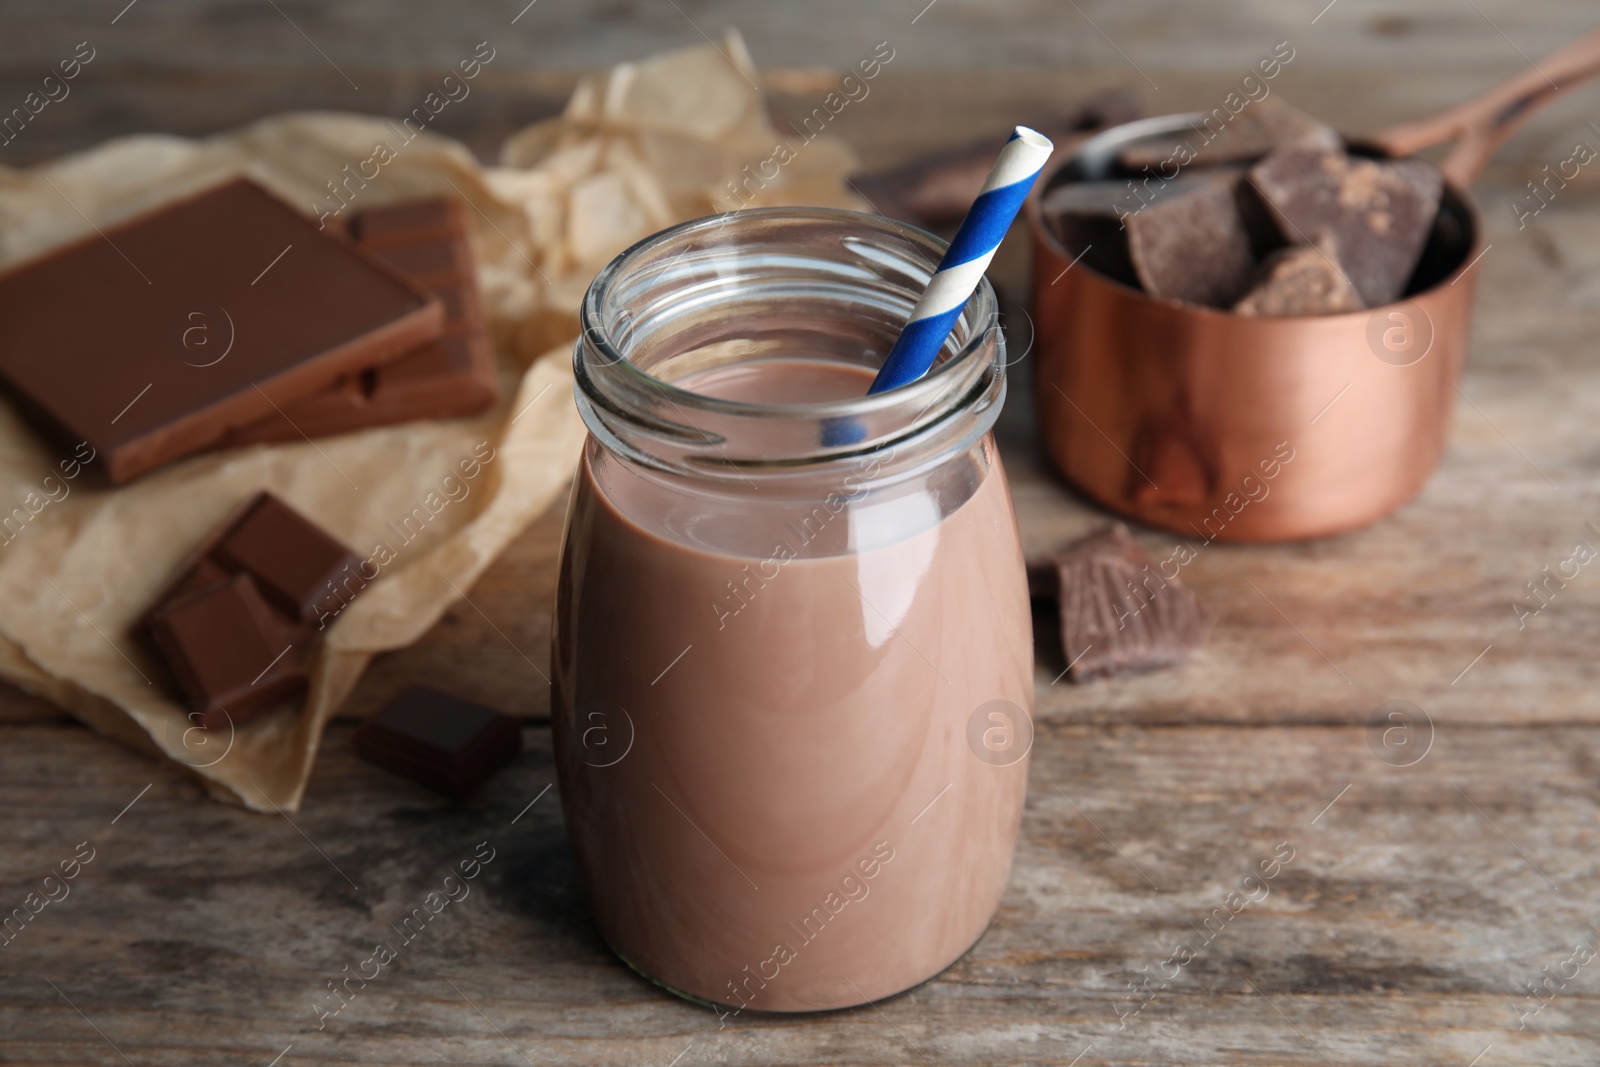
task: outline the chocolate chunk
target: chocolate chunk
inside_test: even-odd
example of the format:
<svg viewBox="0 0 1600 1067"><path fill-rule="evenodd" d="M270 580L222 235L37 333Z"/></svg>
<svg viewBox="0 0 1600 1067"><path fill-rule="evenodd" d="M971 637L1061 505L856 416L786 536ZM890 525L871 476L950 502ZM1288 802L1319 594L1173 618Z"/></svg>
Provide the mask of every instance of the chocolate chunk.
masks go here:
<svg viewBox="0 0 1600 1067"><path fill-rule="evenodd" d="M1270 208L1288 242L1307 245L1331 237L1340 253L1340 263L1367 307L1378 307L1402 297L1434 223L1442 191L1442 176L1434 166L1420 161L1383 161L1349 156L1340 152L1284 149L1274 152L1251 169L1248 179Z"/></svg>
<svg viewBox="0 0 1600 1067"><path fill-rule="evenodd" d="M359 244L437 296L444 305L444 335L368 372L355 375L229 435L225 446L292 441L427 418L450 418L478 414L494 406L500 395L494 356L473 274L470 244L459 200L430 199L374 209L355 216L350 227Z"/></svg>
<svg viewBox="0 0 1600 1067"><path fill-rule="evenodd" d="M138 622L142 626L169 605L242 572L256 578L256 587L283 618L283 624L303 629L326 613L337 613L364 588L369 578L360 573L360 559L283 501L268 493L257 493L236 509L187 557L153 599L149 610Z"/></svg>
<svg viewBox="0 0 1600 1067"><path fill-rule="evenodd" d="M1070 183L1051 189L1041 203L1041 212L1067 252L1100 273L1161 298L1224 308L1238 299L1247 288L1257 252L1281 243L1255 196L1242 182L1242 170L1220 170L1164 181L1160 179Z"/></svg>
<svg viewBox="0 0 1600 1067"><path fill-rule="evenodd" d="M262 493L257 502L226 531L210 555L222 567L250 574L279 609L303 624L314 623L321 615L337 613L344 599L366 584L360 573L361 558L274 496Z"/></svg>
<svg viewBox="0 0 1600 1067"><path fill-rule="evenodd" d="M240 722L297 689L305 678L304 649L313 634L312 624L340 611L368 582L355 555L282 501L268 493L258 493L237 509L183 563L139 623L167 661L186 696L208 726ZM287 647L292 651L268 664ZM269 645L272 656L260 658Z"/></svg>
<svg viewBox="0 0 1600 1067"><path fill-rule="evenodd" d="M516 719L487 707L428 687L415 687L402 694L360 727L353 740L359 752L372 762L461 801L467 797L498 769L512 761L521 749L521 727Z"/></svg>
<svg viewBox="0 0 1600 1067"><path fill-rule="evenodd" d="M343 240L319 232L315 224L255 184L241 178L99 232L0 274L0 382L42 431L68 445L85 440L96 449L112 482L122 483L165 463L204 450L227 435L335 382L340 376L380 364L440 334L443 311L435 301Z"/></svg>
<svg viewBox="0 0 1600 1067"><path fill-rule="evenodd" d="M1044 569L1053 565L1057 578L1055 593L1059 602L1062 645L1072 680L1079 682L1110 675L1137 672L1179 664L1202 643L1206 621L1205 613L1191 592L1177 579L1164 577L1151 559L1132 540L1125 525L1119 523L1097 533L1062 546L1030 566L1030 592L1034 591L1033 576L1038 574L1040 592L1050 595Z"/></svg>
<svg viewBox="0 0 1600 1067"><path fill-rule="evenodd" d="M149 620L150 632L202 726L213 729L237 724L303 688L308 676L297 644L298 633L271 609L249 575L237 574L181 598L156 612Z"/></svg>
<svg viewBox="0 0 1600 1067"><path fill-rule="evenodd" d="M1144 290L1156 297L1212 307L1230 307L1247 288L1254 263L1251 239L1241 201L1241 180L1233 175L1172 180L1160 196L1124 220L1128 233L1129 257Z"/></svg>
<svg viewBox="0 0 1600 1067"><path fill-rule="evenodd" d="M1253 161L1280 147L1295 147L1323 150L1339 150L1343 141L1335 129L1275 98L1265 98L1245 105L1236 115L1220 108L1200 118L1192 132L1174 133L1137 141L1123 148L1116 158L1121 166L1137 173L1150 169L1163 174L1177 167Z"/></svg>
<svg viewBox="0 0 1600 1067"><path fill-rule="evenodd" d="M1140 286L1129 255L1125 219L1138 211L1144 202L1131 181L1067 182L1051 188L1041 200L1040 208L1043 219L1071 258L1114 280L1136 288Z"/></svg>
<svg viewBox="0 0 1600 1067"><path fill-rule="evenodd" d="M1359 310L1364 306L1359 295L1337 261L1329 242L1323 247L1298 246L1285 248L1271 254L1262 264L1253 287L1233 310L1241 315L1264 316L1289 316L1333 314Z"/></svg>

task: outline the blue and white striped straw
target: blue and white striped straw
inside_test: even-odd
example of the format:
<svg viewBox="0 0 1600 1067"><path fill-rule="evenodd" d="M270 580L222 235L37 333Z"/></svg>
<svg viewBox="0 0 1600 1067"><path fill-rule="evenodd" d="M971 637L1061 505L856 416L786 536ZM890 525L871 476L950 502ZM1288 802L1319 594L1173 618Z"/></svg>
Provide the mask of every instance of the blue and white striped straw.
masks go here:
<svg viewBox="0 0 1600 1067"><path fill-rule="evenodd" d="M871 395L908 384L927 373L1022 205L1053 149L1052 141L1030 128L1018 126L1002 149L979 194L958 229L936 271L868 391Z"/></svg>

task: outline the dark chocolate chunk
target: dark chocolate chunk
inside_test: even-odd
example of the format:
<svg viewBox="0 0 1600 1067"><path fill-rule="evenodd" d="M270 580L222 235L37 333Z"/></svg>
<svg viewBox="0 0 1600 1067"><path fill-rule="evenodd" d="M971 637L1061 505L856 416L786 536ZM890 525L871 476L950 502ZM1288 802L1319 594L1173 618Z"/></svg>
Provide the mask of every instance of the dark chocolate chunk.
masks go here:
<svg viewBox="0 0 1600 1067"><path fill-rule="evenodd" d="M1119 151L1118 164L1136 173L1151 169L1164 174L1175 167L1200 166L1253 161L1282 146L1338 151L1343 141L1335 129L1273 97L1246 104L1236 115L1220 108L1197 119L1194 131L1169 134L1137 141Z"/></svg>
<svg viewBox="0 0 1600 1067"><path fill-rule="evenodd" d="M1069 255L1100 273L1161 298L1214 307L1229 307L1247 288L1257 252L1282 244L1259 202L1241 180L1242 171L1217 169L1197 175L1174 178L1070 183L1051 189L1041 203L1041 213Z"/></svg>
<svg viewBox="0 0 1600 1067"><path fill-rule="evenodd" d="M1249 180L1272 211L1285 239L1294 244L1311 244L1330 237L1338 248L1340 264L1367 307L1377 307L1400 299L1415 268L1438 211L1443 179L1436 167L1418 160L1384 161L1350 156L1340 152L1281 148L1250 169Z"/></svg>
<svg viewBox="0 0 1600 1067"><path fill-rule="evenodd" d="M1252 244L1241 202L1241 179L1230 174L1221 176L1174 180L1157 198L1124 220L1128 233L1129 258L1144 290L1154 296L1203 306L1230 307L1246 290L1254 264Z"/></svg>
<svg viewBox="0 0 1600 1067"><path fill-rule="evenodd" d="M345 596L351 596L366 584L359 571L362 561L353 552L271 494L262 494L254 506L227 529L210 556L224 568L249 573L280 610L303 624L311 624L324 614L338 612Z"/></svg>
<svg viewBox="0 0 1600 1067"><path fill-rule="evenodd" d="M443 310L424 293L344 240L319 232L316 224L247 179L240 178L89 236L0 274L0 381L42 431L68 444L85 440L97 450L113 483L125 482L162 464L210 448L227 435L333 383L343 375L380 364L440 334Z"/></svg>
<svg viewBox="0 0 1600 1067"><path fill-rule="evenodd" d="M149 620L150 633L202 726L214 729L235 725L305 687L307 675L297 642L298 634L270 608L249 575L237 574L182 597L154 613Z"/></svg>
<svg viewBox="0 0 1600 1067"><path fill-rule="evenodd" d="M1131 181L1067 182L1051 188L1041 200L1040 207L1042 218L1071 258L1110 278L1136 288L1140 285L1129 256L1125 219L1139 210L1144 202Z"/></svg>
<svg viewBox="0 0 1600 1067"><path fill-rule="evenodd" d="M1233 310L1241 315L1262 316L1291 316L1333 314L1359 310L1364 306L1359 295L1337 260L1330 241L1325 241L1323 247L1299 246L1285 248L1271 254L1262 263L1253 286Z"/></svg>
<svg viewBox="0 0 1600 1067"><path fill-rule="evenodd" d="M521 726L515 718L473 702L427 687L415 687L402 694L360 727L353 740L358 750L371 761L458 800L466 798L499 768L512 761L521 749Z"/></svg>
<svg viewBox="0 0 1600 1067"><path fill-rule="evenodd" d="M478 414L494 406L500 395L494 356L473 274L470 244L459 200L430 199L370 210L355 216L350 226L359 244L401 271L443 301L444 335L368 372L354 375L228 436L226 446L292 441L427 418L450 418Z"/></svg>
<svg viewBox="0 0 1600 1067"><path fill-rule="evenodd" d="M1202 643L1206 622L1205 613L1191 592L1176 578L1165 578L1148 555L1136 546L1124 525L1119 523L1097 533L1062 546L1030 566L1030 578L1037 573L1040 592L1049 595L1043 568L1053 566L1056 573L1063 650L1072 680L1079 682L1110 675L1137 672L1179 664Z"/></svg>

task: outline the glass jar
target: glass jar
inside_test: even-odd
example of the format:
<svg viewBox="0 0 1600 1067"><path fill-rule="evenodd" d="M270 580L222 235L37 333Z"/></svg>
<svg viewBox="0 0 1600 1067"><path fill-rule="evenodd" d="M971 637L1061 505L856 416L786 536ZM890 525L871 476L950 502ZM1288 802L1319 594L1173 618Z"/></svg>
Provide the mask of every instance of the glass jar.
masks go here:
<svg viewBox="0 0 1600 1067"><path fill-rule="evenodd" d="M834 210L769 209L692 221L638 243L601 271L586 295L575 361L577 402L590 432L570 501L553 630L553 734L564 816L593 917L611 948L641 974L679 994L736 1011L803 1011L851 1006L899 992L940 972L977 941L1005 889L1025 793L1032 687L1031 616L1015 517L991 429L1005 396L1003 346L992 288L982 283L929 375L903 388L868 397L865 390L941 256L942 241L884 218Z"/></svg>

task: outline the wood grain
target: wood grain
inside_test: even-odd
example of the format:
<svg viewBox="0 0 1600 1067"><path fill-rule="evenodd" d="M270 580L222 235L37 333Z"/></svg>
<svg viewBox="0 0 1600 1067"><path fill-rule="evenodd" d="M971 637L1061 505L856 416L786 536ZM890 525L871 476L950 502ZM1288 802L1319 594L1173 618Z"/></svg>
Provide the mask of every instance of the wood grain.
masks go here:
<svg viewBox="0 0 1600 1067"><path fill-rule="evenodd" d="M544 680L561 506L537 521L418 646L378 659L344 712L358 718L417 680L517 712L527 720L528 751L468 806L454 808L353 758L347 722L331 730L304 809L291 822L212 804L188 778L95 736L36 699L0 688L0 909L15 907L85 840L97 851L77 879L0 953L0 1062L34 1064L390 1063L884 1064L1590 1065L1600 1061L1600 976L1588 964L1518 1030L1526 986L1599 937L1600 573L1586 569L1520 629L1511 604L1579 538L1599 547L1600 453L1591 430L1600 377L1591 352L1600 321L1600 172L1585 171L1521 229L1511 207L1540 170L1599 140L1592 90L1539 115L1504 148L1477 188L1489 229L1475 332L1445 462L1416 502L1371 529L1307 545L1205 547L1183 574L1216 619L1207 649L1183 669L1122 681L1069 686L1048 611L1036 615L1038 733L1022 842L1002 912L976 949L938 980L871 1008L808 1018L744 1017L719 1030L713 1014L659 993L614 961L587 921L552 790ZM1048 113L1054 103L1117 84L1140 88L1151 113L1213 106L1260 54L1289 39L1298 55L1273 90L1351 131L1376 129L1460 101L1590 27L1585 6L1423 0L1405 5L1240 3L1044 5L1027 0L898 5L608 2L433 6L212 0L63 5L21 0L0 12L0 113L82 39L98 50L71 92L0 150L0 165L24 166L115 136L152 130L196 137L292 107L402 112L478 40L492 40L498 58L438 126L487 158L510 131L557 111L580 72L740 26L761 63L779 122L812 108L838 69L888 39L897 58L836 127L873 167ZM1016 365L999 434L1029 550L1086 532L1107 521L1046 469L1034 444L1023 243L1014 234L995 263ZM498 851L475 888L320 1032L312 1003L480 840ZM1206 918L1280 841L1295 849L1265 898L1241 910L1119 1031L1143 970L1170 974L1174 948L1203 942ZM1368 723L1396 698L1421 707L1407 750ZM1135 529L1143 546L1164 555L1174 536Z"/></svg>
<svg viewBox="0 0 1600 1067"><path fill-rule="evenodd" d="M84 840L96 850L64 900L47 906L0 955L0 1028L7 1062L97 1064L144 1063L266 1062L292 1044L284 1063L515 1063L608 1063L714 1063L1067 1063L1093 1045L1080 1064L1466 1064L1492 1043L1497 1064L1591 1065L1600 1054L1594 978L1586 969L1517 1032L1519 990L1582 943L1595 944L1600 728L1465 728L1440 732L1421 761L1400 769L1378 760L1358 727L1103 727L1052 722L1039 729L1016 872L995 924L970 954L937 980L875 1007L805 1018L743 1015L720 1030L714 1013L659 993L610 956L587 920L559 816L546 730L529 728L527 753L459 809L352 756L348 726L335 726L303 810L290 821L204 802L191 782L70 725L13 725L0 752L0 803L17 814L2 829L9 907ZM324 984L363 958L451 867L485 840L496 852L469 897L452 905L320 1031L313 1001L333 1003ZM1263 896L1226 921L1207 920L1282 841L1292 853ZM1119 1031L1143 969L1174 977ZM1185 942L1199 953L1186 967L1161 966Z"/></svg>

